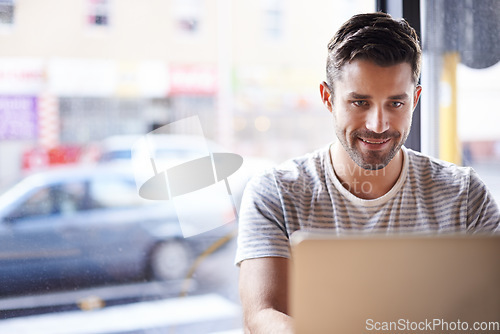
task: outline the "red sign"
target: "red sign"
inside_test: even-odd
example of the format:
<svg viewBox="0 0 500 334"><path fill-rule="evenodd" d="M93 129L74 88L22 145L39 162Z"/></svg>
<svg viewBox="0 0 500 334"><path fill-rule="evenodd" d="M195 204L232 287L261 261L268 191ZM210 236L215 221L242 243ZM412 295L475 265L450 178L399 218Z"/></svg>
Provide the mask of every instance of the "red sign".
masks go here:
<svg viewBox="0 0 500 334"><path fill-rule="evenodd" d="M185 65L178 66L170 66L170 95L213 95L217 93L217 87L218 83L217 78L217 71L215 66Z"/></svg>
<svg viewBox="0 0 500 334"><path fill-rule="evenodd" d="M80 160L82 152L81 147L75 146L58 146L50 149L39 147L32 148L24 152L22 156L22 168L25 170L32 170L44 168L49 166L76 163Z"/></svg>

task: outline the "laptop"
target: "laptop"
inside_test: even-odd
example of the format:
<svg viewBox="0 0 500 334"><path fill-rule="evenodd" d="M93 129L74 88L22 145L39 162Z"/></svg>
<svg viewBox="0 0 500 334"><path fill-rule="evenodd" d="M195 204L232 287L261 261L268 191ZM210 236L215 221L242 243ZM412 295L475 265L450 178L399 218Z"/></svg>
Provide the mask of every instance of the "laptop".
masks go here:
<svg viewBox="0 0 500 334"><path fill-rule="evenodd" d="M290 314L294 318L296 333L466 333L500 333L500 236L487 235L407 236L357 236L339 237L328 232L313 232L297 231L291 236L292 262L290 269Z"/></svg>

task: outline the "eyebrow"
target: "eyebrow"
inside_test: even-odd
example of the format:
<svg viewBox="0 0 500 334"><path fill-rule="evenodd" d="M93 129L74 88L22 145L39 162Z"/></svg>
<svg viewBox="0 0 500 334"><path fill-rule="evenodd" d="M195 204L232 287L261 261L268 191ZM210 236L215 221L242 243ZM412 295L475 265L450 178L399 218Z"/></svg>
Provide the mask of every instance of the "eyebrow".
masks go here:
<svg viewBox="0 0 500 334"><path fill-rule="evenodd" d="M351 99L368 99L373 98L369 95L361 94L354 92L352 92L348 94L348 97ZM406 93L401 93L403 94L394 95L389 97L388 99L393 100L404 100L409 98L408 94Z"/></svg>
<svg viewBox="0 0 500 334"><path fill-rule="evenodd" d="M359 94L355 92L352 92L348 94L348 97L351 99L369 99L372 97L369 95Z"/></svg>
<svg viewBox="0 0 500 334"><path fill-rule="evenodd" d="M409 99L409 97L407 93L405 93L401 94L392 96L389 97L390 100L402 100Z"/></svg>

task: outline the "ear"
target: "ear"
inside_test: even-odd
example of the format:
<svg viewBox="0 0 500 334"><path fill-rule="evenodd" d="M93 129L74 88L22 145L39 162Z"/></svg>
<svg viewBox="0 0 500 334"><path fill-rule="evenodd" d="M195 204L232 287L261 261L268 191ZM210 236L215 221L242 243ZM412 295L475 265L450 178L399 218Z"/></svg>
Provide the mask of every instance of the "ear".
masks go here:
<svg viewBox="0 0 500 334"><path fill-rule="evenodd" d="M419 100L420 95L422 90L422 86L418 85L415 88L414 96L413 97L414 101L413 105L413 109L415 109L417 104Z"/></svg>
<svg viewBox="0 0 500 334"><path fill-rule="evenodd" d="M332 101L332 97L331 93L330 88L327 83L323 81L320 85L320 92L322 100L325 105L330 112L332 112L332 107L333 103Z"/></svg>

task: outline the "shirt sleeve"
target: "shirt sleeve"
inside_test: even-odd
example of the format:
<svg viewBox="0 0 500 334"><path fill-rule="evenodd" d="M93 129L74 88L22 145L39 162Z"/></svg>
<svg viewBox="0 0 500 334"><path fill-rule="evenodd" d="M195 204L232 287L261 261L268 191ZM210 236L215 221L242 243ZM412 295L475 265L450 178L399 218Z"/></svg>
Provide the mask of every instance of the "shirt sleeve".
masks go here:
<svg viewBox="0 0 500 334"><path fill-rule="evenodd" d="M240 210L238 240L235 263L239 265L242 261L246 259L266 257L290 257L289 240L284 220L283 209L275 176L272 171L252 178L246 186L243 196Z"/></svg>
<svg viewBox="0 0 500 334"><path fill-rule="evenodd" d="M500 213L498 205L486 186L474 170L471 170L468 194L467 217L468 224L467 228L468 232L500 233Z"/></svg>

